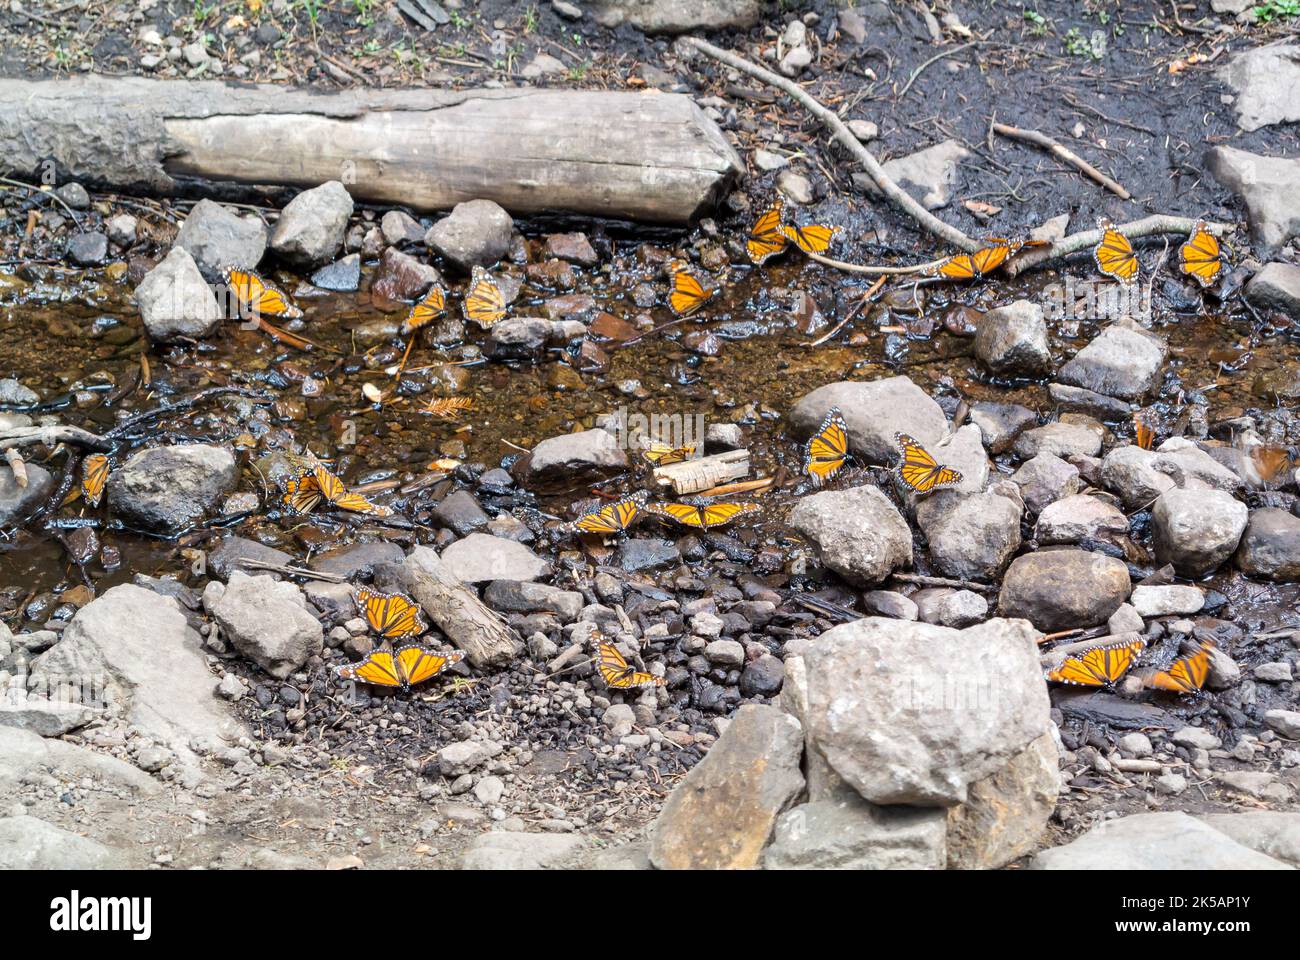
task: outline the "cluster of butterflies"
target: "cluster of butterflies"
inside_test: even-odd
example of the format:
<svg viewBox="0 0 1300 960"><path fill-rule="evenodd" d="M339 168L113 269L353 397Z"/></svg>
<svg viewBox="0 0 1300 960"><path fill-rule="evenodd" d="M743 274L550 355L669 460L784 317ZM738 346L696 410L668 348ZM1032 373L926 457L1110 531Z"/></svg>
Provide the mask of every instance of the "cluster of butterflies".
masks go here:
<svg viewBox="0 0 1300 960"><path fill-rule="evenodd" d="M411 688L434 678L464 658L464 651L436 652L417 641L429 628L415 599L399 592L384 593L360 585L354 589L354 602L372 630L380 639L380 645L363 660L336 668L340 679L400 690L408 694ZM605 684L612 689L629 689L665 685L665 678L632 668L613 644L598 636L594 661Z"/></svg>
<svg viewBox="0 0 1300 960"><path fill-rule="evenodd" d="M839 473L852 457L848 450L848 429L839 409L832 406L819 428L809 439L804 449L803 470L811 479L815 486L823 486ZM903 433L895 433L895 440L901 454L895 469L903 484L915 493L926 494L938 488L958 484L963 478L959 471L939 463L915 438Z"/></svg>
<svg viewBox="0 0 1300 960"><path fill-rule="evenodd" d="M382 518L394 516L394 512L391 508L373 503L361 494L348 490L344 482L313 456L309 456L307 465L301 467L291 474L284 483L284 492L281 497L281 504L292 513L302 515L309 513L323 502L335 508Z"/></svg>
<svg viewBox="0 0 1300 960"><path fill-rule="evenodd" d="M361 661L338 668L337 673L341 679L359 681L376 686L401 689L406 694L412 687L432 679L463 658L463 652L458 650L443 654L432 651L417 641L428 628L419 607L412 598L400 593L382 593L366 587L357 587L354 592L354 602L372 630L381 638L380 646Z"/></svg>
<svg viewBox="0 0 1300 960"><path fill-rule="evenodd" d="M1139 639L1099 644L1067 657L1059 666L1045 671L1044 676L1049 682L1088 687L1110 687L1122 678L1138 661L1146 646L1146 639ZM1178 693L1193 693L1202 689L1208 675L1213 642L1205 641L1197 644L1192 651L1177 658L1165 669L1148 670L1143 677L1144 687Z"/></svg>

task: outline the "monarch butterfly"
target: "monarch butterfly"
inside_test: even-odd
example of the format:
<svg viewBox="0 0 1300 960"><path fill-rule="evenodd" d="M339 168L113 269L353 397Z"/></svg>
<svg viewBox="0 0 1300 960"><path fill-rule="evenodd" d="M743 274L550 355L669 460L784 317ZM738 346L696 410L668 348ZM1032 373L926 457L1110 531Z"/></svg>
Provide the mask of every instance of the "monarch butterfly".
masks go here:
<svg viewBox="0 0 1300 960"><path fill-rule="evenodd" d="M696 503L672 503L654 504L647 508L648 511L666 516L683 525L707 530L716 527L727 525L740 516L760 511L759 505L751 503L723 503L707 504L699 502Z"/></svg>
<svg viewBox="0 0 1300 960"><path fill-rule="evenodd" d="M284 293L254 272L228 268L223 273L223 278L227 287L234 295L239 303L241 312L246 311L256 315L289 319L303 318L303 312L292 304Z"/></svg>
<svg viewBox="0 0 1300 960"><path fill-rule="evenodd" d="M635 520L644 506L648 497L644 491L638 493L584 514L572 523L573 528L581 533L613 535L625 532Z"/></svg>
<svg viewBox="0 0 1300 960"><path fill-rule="evenodd" d="M716 288L707 288L692 274L682 266L673 273L672 287L669 297L670 308L679 318L693 314L717 293Z"/></svg>
<svg viewBox="0 0 1300 960"><path fill-rule="evenodd" d="M1025 245L1025 241L992 237L988 239L990 245L982 248L971 254L963 254L950 257L926 271L928 275L957 280L971 279L991 272L1001 266L1014 255Z"/></svg>
<svg viewBox="0 0 1300 960"><path fill-rule="evenodd" d="M658 466L668 465L682 462L693 456L697 448L689 444L677 447L655 441L642 451L642 456L649 462Z"/></svg>
<svg viewBox="0 0 1300 960"><path fill-rule="evenodd" d="M457 415L472 408L474 403L471 397L453 397L431 398L420 411L444 419L455 419Z"/></svg>
<svg viewBox="0 0 1300 960"><path fill-rule="evenodd" d="M1167 670L1157 671L1146 678L1146 687L1182 693L1194 692L1202 688L1208 675L1210 655L1214 645L1207 641L1199 644L1196 650L1175 660Z"/></svg>
<svg viewBox="0 0 1300 960"><path fill-rule="evenodd" d="M847 426L838 408L833 406L828 412L817 432L810 437L805 448L803 469L811 478L815 486L819 487L826 483L841 469L848 458L848 433Z"/></svg>
<svg viewBox="0 0 1300 960"><path fill-rule="evenodd" d="M299 472L288 480L282 502L292 513L307 514L323 500L338 508L379 517L393 516L393 509L374 504L359 494L347 491L342 481L323 466L318 465L312 469Z"/></svg>
<svg viewBox="0 0 1300 960"><path fill-rule="evenodd" d="M462 302L462 310L466 318L475 321L483 329L489 328L503 318L506 313L506 303L504 294L499 286L483 267L475 265L472 270L470 286Z"/></svg>
<svg viewBox="0 0 1300 960"><path fill-rule="evenodd" d="M424 633L428 629L419 607L412 598L400 593L385 594L363 586L355 588L354 602L373 630L386 640L398 640Z"/></svg>
<svg viewBox="0 0 1300 960"><path fill-rule="evenodd" d="M436 654L416 645L404 645L394 652L389 641L384 641L380 648L372 653L362 662L338 668L338 674L342 679L357 680L377 686L400 687L403 692L409 692L411 687L431 679L464 657L463 651L453 651L446 654Z"/></svg>
<svg viewBox="0 0 1300 960"><path fill-rule="evenodd" d="M1203 287L1209 287L1217 280L1222 271L1221 247L1218 240L1206 229L1204 221L1197 220L1188 241L1181 245L1179 249L1180 267L1183 273L1192 277Z"/></svg>
<svg viewBox="0 0 1300 960"><path fill-rule="evenodd" d="M650 686L666 686L666 679L650 673L638 671L630 666L614 645L603 639L597 639L598 650L597 663L598 669L607 687L614 689L629 689Z"/></svg>
<svg viewBox="0 0 1300 960"><path fill-rule="evenodd" d="M953 468L941 465L911 436L901 433L895 433L895 439L901 450L901 456L897 469L898 473L904 484L917 493L925 494L938 487L960 483L963 475Z"/></svg>
<svg viewBox="0 0 1300 960"><path fill-rule="evenodd" d="M819 225L800 226L796 225L780 225L779 230L788 240L793 241L803 252L819 254L827 250L834 239L838 227Z"/></svg>
<svg viewBox="0 0 1300 960"><path fill-rule="evenodd" d="M1136 282L1139 270L1139 264L1130 241L1116 230L1109 220L1102 218L1098 222L1103 233L1102 238L1093 251L1094 259L1100 272L1126 285Z"/></svg>
<svg viewBox="0 0 1300 960"><path fill-rule="evenodd" d="M109 472L109 461L106 455L100 454L91 454L84 459L81 466L82 477L81 484L81 492L86 503L91 507L97 507L101 500Z"/></svg>
<svg viewBox="0 0 1300 960"><path fill-rule="evenodd" d="M1135 436L1137 444L1141 449L1148 450L1153 448L1155 440L1155 435L1154 431L1145 418L1139 414L1134 417Z"/></svg>
<svg viewBox="0 0 1300 960"><path fill-rule="evenodd" d="M427 325L444 313L445 309L445 292L441 286L434 284L420 301L413 306L401 328L401 332L404 336L413 333Z"/></svg>
<svg viewBox="0 0 1300 960"><path fill-rule="evenodd" d="M768 259L783 252L787 243L786 237L781 230L784 211L784 201L778 197L767 210L761 214L750 229L746 245L749 258L755 265L761 265Z"/></svg>
<svg viewBox="0 0 1300 960"><path fill-rule="evenodd" d="M1264 487L1279 480L1287 470L1291 469L1292 463L1288 450L1284 447L1274 444L1261 444L1250 448L1250 462Z"/></svg>
<svg viewBox="0 0 1300 960"><path fill-rule="evenodd" d="M1132 666L1147 644L1143 638L1119 643L1101 644L1087 649L1078 654L1067 657L1058 668L1044 672L1048 681L1081 686L1107 686L1116 682Z"/></svg>

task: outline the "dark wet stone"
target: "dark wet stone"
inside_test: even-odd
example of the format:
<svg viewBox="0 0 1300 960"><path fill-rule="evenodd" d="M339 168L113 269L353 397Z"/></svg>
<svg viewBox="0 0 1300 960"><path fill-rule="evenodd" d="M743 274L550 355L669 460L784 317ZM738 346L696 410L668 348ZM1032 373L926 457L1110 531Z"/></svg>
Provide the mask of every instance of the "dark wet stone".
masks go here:
<svg viewBox="0 0 1300 960"><path fill-rule="evenodd" d="M108 239L104 233L97 231L73 235L69 240L67 250L69 259L74 263L81 266L93 266L102 264L107 257L108 251Z"/></svg>
<svg viewBox="0 0 1300 960"><path fill-rule="evenodd" d="M772 655L766 655L746 664L739 678L740 693L745 697L763 696L770 697L778 694L783 684L784 672L784 663Z"/></svg>
<svg viewBox="0 0 1300 960"><path fill-rule="evenodd" d="M1183 726L1184 722L1171 716L1162 709L1147 704L1124 699L1110 693L1069 690L1061 688L1053 690L1052 701L1067 718L1079 719L1120 729L1141 729L1147 727L1159 727L1170 729Z"/></svg>
<svg viewBox="0 0 1300 960"><path fill-rule="evenodd" d="M201 599L198 592L175 579L170 577L154 577L139 573L135 573L132 578L132 583L150 590L161 595L173 598L190 610L198 610L201 606Z"/></svg>
<svg viewBox="0 0 1300 960"><path fill-rule="evenodd" d="M991 455L1001 454L1010 448L1020 433L1037 422L1037 413L1022 405L979 401L971 405L970 420L980 428L984 445Z"/></svg>
<svg viewBox="0 0 1300 960"><path fill-rule="evenodd" d="M436 522L452 530L459 536L465 536L487 525L491 519L468 490L455 490L436 505L433 511L433 517Z"/></svg>
<svg viewBox="0 0 1300 960"><path fill-rule="evenodd" d="M243 567L238 562L247 559L282 565L291 565L295 559L285 552L240 536L228 535L208 554L207 564L210 574L223 581L228 580L231 574L236 571L253 575L267 575L280 580L280 574L274 572Z"/></svg>
<svg viewBox="0 0 1300 960"><path fill-rule="evenodd" d="M681 562L681 554L674 544L666 540L633 538L626 540L619 546L617 555L619 567L628 572L633 572L664 567Z"/></svg>
<svg viewBox="0 0 1300 960"><path fill-rule="evenodd" d="M1049 394L1061 412L1072 412L1085 414L1102 420L1114 422L1128 420L1131 410L1130 405L1125 401L1110 397L1085 388L1052 382L1049 386Z"/></svg>
<svg viewBox="0 0 1300 960"><path fill-rule="evenodd" d="M404 550L398 544L384 541L343 546L318 554L308 562L308 566L315 571L332 574L351 580L360 576L371 576L376 566L387 563L400 564L405 560Z"/></svg>
<svg viewBox="0 0 1300 960"><path fill-rule="evenodd" d="M316 271L311 277L311 283L316 286L328 290L340 292L351 292L359 289L360 277L360 255L355 253L344 257Z"/></svg>

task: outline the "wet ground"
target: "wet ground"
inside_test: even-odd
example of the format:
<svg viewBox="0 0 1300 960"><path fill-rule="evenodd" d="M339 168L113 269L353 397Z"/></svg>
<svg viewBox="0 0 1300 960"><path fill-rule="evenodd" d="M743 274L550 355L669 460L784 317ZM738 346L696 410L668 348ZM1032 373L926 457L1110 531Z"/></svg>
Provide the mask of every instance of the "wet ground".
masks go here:
<svg viewBox="0 0 1300 960"><path fill-rule="evenodd" d="M807 488L798 477L800 449L783 418L796 399L826 382L907 374L952 414L962 400L1022 403L1048 419L1055 412L1044 382L996 382L973 361L970 334L982 311L1020 297L1041 301L1048 284L1093 276L1086 259L966 287L893 284L829 342L810 345L850 312L869 283L790 254L760 269L748 266L738 244L755 211L772 196L774 176L753 170L738 201L692 231L640 233L620 225L565 222L590 234L602 261L563 292L527 282L523 260L536 260L547 222L517 224L533 246L498 271L524 280L513 315L545 314L560 296L591 296L581 313L599 332L586 351L555 351L539 364L485 361L480 331L443 349L420 339L393 399L377 405L366 399L367 383L388 390L404 344L393 334L408 306L371 298L372 262L357 294L319 292L291 273L275 274L307 315L286 328L316 345L301 351L231 322L209 342L165 348L150 345L128 296L162 251L187 204L101 195L79 218L92 227L123 208L152 225L152 235L105 269L71 271L60 260L67 229L23 235L31 209L67 216L44 196L13 188L0 195L0 336L7 345L1 370L39 393L42 413L101 432L121 418L211 386L240 386L266 398L216 398L138 433L140 443L183 438L231 440L243 433L241 490L264 490L251 465L263 454L305 444L410 522L389 525L281 517L269 498L251 515L236 514L167 542L119 528L110 514L72 503L43 523L6 532L0 547L0 616L17 631L67 619L82 578L60 536L91 524L121 561L91 560L84 570L96 592L141 573L173 576L200 588L184 550L202 549L231 530L303 558L343 543L382 537L406 544L435 542L429 511L449 489L550 436L589 426L620 409L742 424L757 476L775 476L758 522L733 534L742 545L779 561L761 573L774 588L818 589L779 563L797 546L783 524L786 506ZM886 160L953 135L977 153L944 217L971 233L1014 231L1069 212L1072 230L1087 228L1098 213L1129 221L1152 211L1239 221L1243 213L1201 172L1200 153L1218 141L1275 155L1296 153L1294 126L1240 135L1209 71L1230 49L1278 36L1285 24L1210 34L1172 24L1166 4L1040 3L1042 23L1007 5L953 4L980 44L925 65L941 48L931 46L922 20L904 10L864 47L826 42L810 91L881 128L876 154ZM1247 309L1230 279L1220 301L1165 270L1156 278L1152 327L1171 343L1166 376L1150 406L1160 438L1187 433L1227 439L1227 421L1254 414L1266 440L1297 449L1300 427L1261 384L1300 368L1300 338L1284 319ZM845 227L836 255L854 262L912 263L945 251L849 186L854 169L796 107L735 95L758 88L701 63L676 75L695 96L724 96L723 122L742 150L781 143L818 195L805 216ZM388 737L347 721L337 702L312 698L307 722L346 766L327 774L358 788L411 781L411 740L393 746L402 724L431 752L455 724L492 712L506 695L525 696L532 678L515 673L415 705ZM529 35L510 16L518 5L482 3L473 24L500 18L538 49L567 43L591 62L553 85L623 85L640 61L674 67L667 43L562 21L545 5ZM572 811L603 785L575 729L529 721L558 809ZM1229 600L1218 614L1253 634L1296 625L1297 587L1255 584L1229 571L1204 584ZM1136 198L1125 204L1028 146L987 137L992 117L1053 134L1125 184ZM486 508L514 511L537 535L539 553L574 549L554 529L584 491L559 496L488 498ZM671 256L687 256L722 292L696 317L677 323L667 307L664 265ZM473 28L449 25L445 35L416 39L417 51L454 41L469 67L432 61L460 83L504 78L501 70L479 62L492 48ZM694 748L669 754L650 780L636 783L648 806L608 804L601 815L648 820L655 801L699 755ZM109 21L83 35L97 68L130 71L137 58ZM277 20L295 42L285 45L288 80L343 84L295 58L311 32L295 12ZM35 41L6 47L0 72L63 71ZM1061 321L1051 330L1054 357L1066 359L1098 332L1097 321ZM358 37L330 12L318 27L317 43L336 60L366 42ZM473 400L459 423L421 412L428 399L455 395ZM249 714L259 734L284 737L282 706ZM1276 658L1285 640L1241 648L1242 667ZM1100 59L1071 46L1070 33L1108 38ZM1214 711L1213 697L1168 704L1181 718ZM412 64L392 56L398 68L380 80L394 84L420 79ZM1131 423L1111 422L1107 445L1132 442ZM970 214L963 200L1002 207L987 223ZM1158 260L1162 240L1140 247L1146 276ZM605 495L636 489L641 479L631 475L601 488ZM823 18L815 28L830 37L831 5L807 4ZM1153 565L1139 538L1130 561L1138 570ZM1145 802L1110 790L1108 810ZM1169 65L1197 53L1211 60L1171 73ZM395 705L376 701L361 708L393 716ZM7 11L0 15L0 36L18 27ZM1181 17L1196 25L1207 3ZM1250 256L1241 238L1234 259Z"/></svg>

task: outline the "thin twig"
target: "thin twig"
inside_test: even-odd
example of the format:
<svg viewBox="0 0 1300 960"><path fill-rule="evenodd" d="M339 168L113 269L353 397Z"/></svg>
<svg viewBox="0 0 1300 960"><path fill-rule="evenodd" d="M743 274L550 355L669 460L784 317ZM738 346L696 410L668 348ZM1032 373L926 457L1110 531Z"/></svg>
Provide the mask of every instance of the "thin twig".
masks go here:
<svg viewBox="0 0 1300 960"><path fill-rule="evenodd" d="M958 229L936 218L890 178L875 157L853 135L838 116L793 82L756 65L741 57L694 37L683 37L680 42L712 58L784 91L797 100L832 132L835 139L855 157L879 189L895 206L929 232L967 252L976 252L981 244Z"/></svg>
<svg viewBox="0 0 1300 960"><path fill-rule="evenodd" d="M943 51L920 64L912 73L904 87L896 96L895 100L901 100L922 72L934 63L944 58L954 55L980 43L980 41L972 41Z"/></svg>
<svg viewBox="0 0 1300 960"><path fill-rule="evenodd" d="M832 338L852 320L861 310L881 289L887 280L882 276L866 290L858 301L842 320L823 336L806 345L810 347L816 347L826 342Z"/></svg>
<svg viewBox="0 0 1300 960"><path fill-rule="evenodd" d="M1131 195L1125 188L1052 138L1038 131L1023 129L999 123L992 123L992 129L1003 136L1032 143L1047 150L1060 159L1074 167L1091 179L1125 200L1131 199Z"/></svg>

